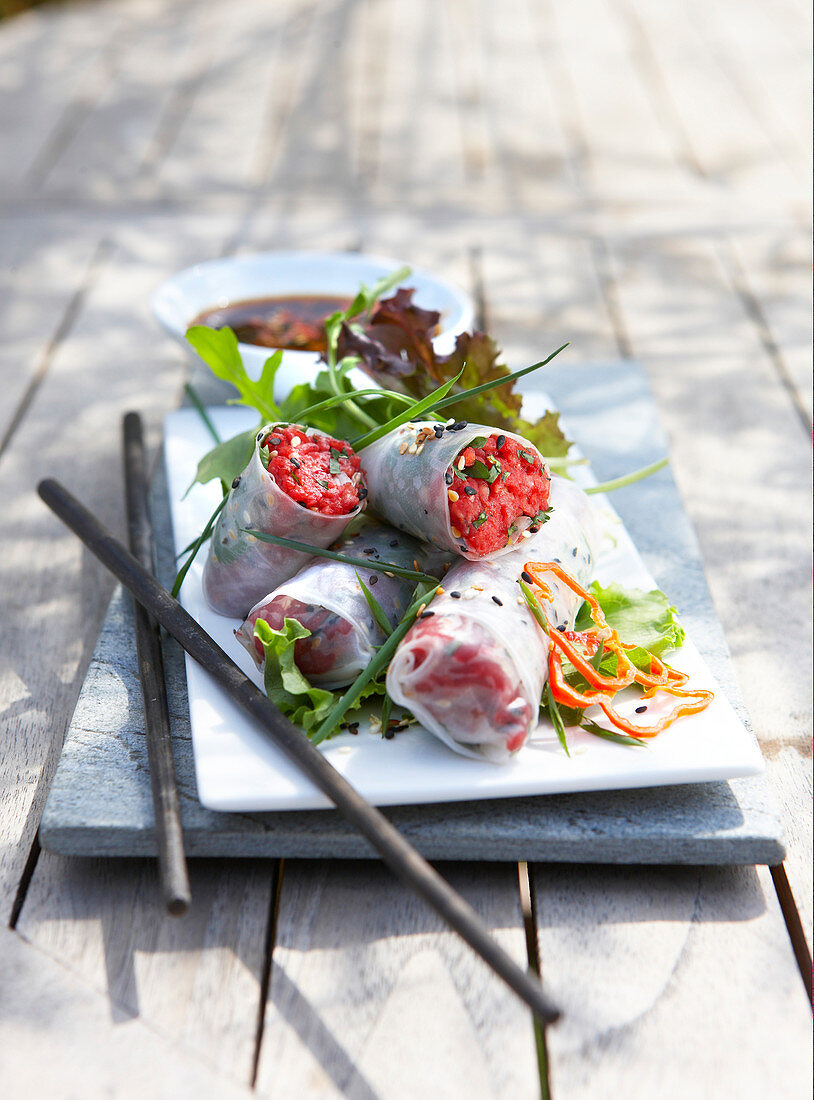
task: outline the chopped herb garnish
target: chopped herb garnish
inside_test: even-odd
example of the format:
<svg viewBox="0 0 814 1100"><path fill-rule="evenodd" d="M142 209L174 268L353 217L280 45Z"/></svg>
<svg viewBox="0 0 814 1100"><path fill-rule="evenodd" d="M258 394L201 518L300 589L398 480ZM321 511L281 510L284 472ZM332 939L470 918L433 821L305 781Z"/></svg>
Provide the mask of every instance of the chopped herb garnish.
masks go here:
<svg viewBox="0 0 814 1100"><path fill-rule="evenodd" d="M479 528L486 522L488 517L486 511L482 510L477 517L473 522L473 527Z"/></svg>
<svg viewBox="0 0 814 1100"><path fill-rule="evenodd" d="M471 466L465 467L463 472L465 476L480 479L489 480L490 476L490 471L483 461L479 460L475 460Z"/></svg>
<svg viewBox="0 0 814 1100"><path fill-rule="evenodd" d="M330 449L329 470L332 476L336 476L340 474L340 464L339 466L340 451L333 447Z"/></svg>
<svg viewBox="0 0 814 1100"><path fill-rule="evenodd" d="M533 465L536 461L535 456L529 452L522 449L518 449L518 454L522 459L528 463Z"/></svg>
<svg viewBox="0 0 814 1100"><path fill-rule="evenodd" d="M477 436L469 442L468 446L475 448L480 448L484 447L487 441L487 436Z"/></svg>
<svg viewBox="0 0 814 1100"><path fill-rule="evenodd" d="M322 479L316 479L318 484L325 489L329 489L329 481Z"/></svg>

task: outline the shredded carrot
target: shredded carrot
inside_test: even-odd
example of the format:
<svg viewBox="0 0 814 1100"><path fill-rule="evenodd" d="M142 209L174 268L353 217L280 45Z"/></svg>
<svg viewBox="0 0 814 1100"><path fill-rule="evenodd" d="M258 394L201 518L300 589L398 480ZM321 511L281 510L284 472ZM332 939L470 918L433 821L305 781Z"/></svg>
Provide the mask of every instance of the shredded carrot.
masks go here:
<svg viewBox="0 0 814 1100"><path fill-rule="evenodd" d="M689 676L672 668L651 653L649 672L636 668L627 656L627 651L638 648L635 644L622 642L615 630L609 626L597 600L556 562L527 562L524 569L532 579L541 599L550 602L554 597L551 587L540 576L546 572L554 574L560 581L587 602L594 627L585 631L549 631L549 687L555 701L569 707L581 709L598 704L613 726L636 738L652 738L679 718L705 709L714 697L713 692L702 689L682 690ZM635 724L622 716L612 705L616 694L635 682L644 689L641 699L653 699L659 691L685 699L654 724L645 726ZM587 658L594 657L601 647L617 657L616 676L601 674ZM589 684L588 690L580 691L567 683L563 669L563 654Z"/></svg>

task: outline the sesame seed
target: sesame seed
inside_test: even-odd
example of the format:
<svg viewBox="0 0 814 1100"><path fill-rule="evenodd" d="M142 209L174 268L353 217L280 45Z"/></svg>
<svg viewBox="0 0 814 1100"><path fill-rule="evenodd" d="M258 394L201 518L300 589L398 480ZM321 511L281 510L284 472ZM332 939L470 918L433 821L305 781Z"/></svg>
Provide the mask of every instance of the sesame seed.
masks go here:
<svg viewBox="0 0 814 1100"><path fill-rule="evenodd" d="M378 577L375 573L369 577L369 585L372 586L378 583Z"/></svg>
<svg viewBox="0 0 814 1100"><path fill-rule="evenodd" d="M395 734L395 730L389 727L384 733L384 738L389 740L394 738Z"/></svg>
<svg viewBox="0 0 814 1100"><path fill-rule="evenodd" d="M420 572L420 568L419 563L417 559L414 559L412 565L413 563L413 568L416 572Z"/></svg>
<svg viewBox="0 0 814 1100"><path fill-rule="evenodd" d="M392 578L396 575L392 572L388 571L384 571L386 576Z"/></svg>
<svg viewBox="0 0 814 1100"><path fill-rule="evenodd" d="M445 482L447 485L451 485L454 479L454 475L448 471L445 475Z"/></svg>
<svg viewBox="0 0 814 1100"><path fill-rule="evenodd" d="M451 529L452 534L455 539L461 538L461 532L454 526L452 526Z"/></svg>
<svg viewBox="0 0 814 1100"><path fill-rule="evenodd" d="M302 440L298 436L293 436L290 444L293 449L301 445Z"/></svg>
<svg viewBox="0 0 814 1100"><path fill-rule="evenodd" d="M499 597L492 595L491 599L495 604L499 606L503 606L503 604Z"/></svg>
<svg viewBox="0 0 814 1100"><path fill-rule="evenodd" d="M452 502L457 502L459 499L459 495L456 491L452 489L448 489L447 496L448 494L448 499Z"/></svg>
<svg viewBox="0 0 814 1100"><path fill-rule="evenodd" d="M426 603L422 602L419 606L417 614L420 618L422 614L426 608Z"/></svg>
<svg viewBox="0 0 814 1100"><path fill-rule="evenodd" d="M455 422L454 418L450 418L445 422L445 427L448 428L452 426Z"/></svg>
<svg viewBox="0 0 814 1100"><path fill-rule="evenodd" d="M361 502L366 499L368 495L368 489L362 486L358 491L358 498Z"/></svg>
<svg viewBox="0 0 814 1100"><path fill-rule="evenodd" d="M451 598L456 599L460 599L462 594L458 591L451 591L449 594Z"/></svg>
<svg viewBox="0 0 814 1100"><path fill-rule="evenodd" d="M445 429L443 425L436 425L434 428L434 432L435 438L440 439L443 434Z"/></svg>
<svg viewBox="0 0 814 1100"><path fill-rule="evenodd" d="M537 533L540 529L539 525L535 524L531 526L530 525L529 532L533 534Z"/></svg>
<svg viewBox="0 0 814 1100"><path fill-rule="evenodd" d="M404 441L401 445L398 452L403 456L407 450L409 445L407 441Z"/></svg>
<svg viewBox="0 0 814 1100"><path fill-rule="evenodd" d="M572 550L572 557L576 557L578 553L578 549L575 546Z"/></svg>
<svg viewBox="0 0 814 1100"><path fill-rule="evenodd" d="M468 422L464 420L454 422L450 429L454 431L459 431L464 429L468 426Z"/></svg>
<svg viewBox="0 0 814 1100"><path fill-rule="evenodd" d="M566 627L563 623L557 626L557 628L558 632L563 633L566 631Z"/></svg>
<svg viewBox="0 0 814 1100"><path fill-rule="evenodd" d="M527 539L531 537L531 532L527 530L521 533L521 538L523 539Z"/></svg>
<svg viewBox="0 0 814 1100"><path fill-rule="evenodd" d="M270 436L267 441L271 446L277 447L282 444L282 439L274 436Z"/></svg>
<svg viewBox="0 0 814 1100"><path fill-rule="evenodd" d="M477 593L474 587L470 587L463 592L463 599L468 600L474 599L476 597Z"/></svg>
<svg viewBox="0 0 814 1100"><path fill-rule="evenodd" d="M518 605L523 606L525 602L524 598L522 597L517 597L517 603Z"/></svg>
<svg viewBox="0 0 814 1100"><path fill-rule="evenodd" d="M398 539L394 539L390 541L388 545L393 548L397 547L398 545Z"/></svg>
<svg viewBox="0 0 814 1100"><path fill-rule="evenodd" d="M241 476L238 476L233 480L231 488L236 489L239 485L241 480Z"/></svg>
<svg viewBox="0 0 814 1100"><path fill-rule="evenodd" d="M271 450L269 453L269 458L273 458L278 456L278 451L276 450Z"/></svg>
<svg viewBox="0 0 814 1100"><path fill-rule="evenodd" d="M296 458L292 457L290 460L292 466L296 469L300 469L301 465L300 463Z"/></svg>
<svg viewBox="0 0 814 1100"><path fill-rule="evenodd" d="M499 435L496 440L496 449L501 449L505 445L506 441L506 437L503 435Z"/></svg>
<svg viewBox="0 0 814 1100"><path fill-rule="evenodd" d="M426 619L435 615L435 612L431 610L424 610L419 616L420 619Z"/></svg>
<svg viewBox="0 0 814 1100"><path fill-rule="evenodd" d="M521 578L528 584L533 584L534 581L530 574L524 569L521 573Z"/></svg>
<svg viewBox="0 0 814 1100"><path fill-rule="evenodd" d="M469 496L474 496L478 494L475 488L467 485L464 489L464 493Z"/></svg>
<svg viewBox="0 0 814 1100"><path fill-rule="evenodd" d="M645 705L643 705L636 708L635 709L635 713L640 714L646 712L647 708Z"/></svg>
<svg viewBox="0 0 814 1100"><path fill-rule="evenodd" d="M438 585L436 589L436 594L442 594L446 591L445 590L442 586Z"/></svg>

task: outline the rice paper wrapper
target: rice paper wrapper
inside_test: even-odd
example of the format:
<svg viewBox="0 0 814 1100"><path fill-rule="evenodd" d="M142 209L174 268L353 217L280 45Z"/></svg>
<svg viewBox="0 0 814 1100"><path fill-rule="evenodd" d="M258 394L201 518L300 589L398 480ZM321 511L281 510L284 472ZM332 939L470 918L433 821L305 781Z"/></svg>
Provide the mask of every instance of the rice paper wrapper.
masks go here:
<svg viewBox="0 0 814 1100"><path fill-rule="evenodd" d="M231 489L212 536L209 553L203 575L203 590L208 603L217 613L227 616L244 618L256 602L285 580L291 577L311 559L309 554L264 542L243 530L248 528L306 543L319 548L326 548L340 536L350 521L363 509L363 504L344 516L325 515L304 507L287 495L277 484L263 464L259 451L259 442L273 429L284 425L271 424L262 428L256 437L254 452L236 487ZM325 434L307 427L305 434L315 437ZM343 472L336 480L348 479Z"/></svg>
<svg viewBox="0 0 814 1100"><path fill-rule="evenodd" d="M459 754L504 764L537 725L540 701L547 674L548 640L526 605L517 582L527 561L559 561L582 585L589 581L600 533L589 498L576 486L560 478L552 478L552 513L539 532L510 553L492 561L458 563L444 578L444 592L431 602L432 617L416 623L397 650L387 672L387 689L393 700L409 709L428 730ZM551 576L554 601L542 605L552 626L572 626L582 599ZM468 657L470 666L456 667L456 653Z"/></svg>
<svg viewBox="0 0 814 1100"><path fill-rule="evenodd" d="M255 646L254 625L258 618L263 618L279 630L285 617L293 618L312 631L312 637L298 643L303 658L296 658L300 669L315 686L330 688L348 684L366 667L385 638L371 611L357 578L357 573L375 597L392 627L396 626L406 610L415 587L415 581L323 558L314 558L305 568L273 590L254 606L236 635L262 668L262 659ZM388 526L370 523L357 533L340 541L333 549L363 561L387 562L409 569L415 568L438 577L451 556Z"/></svg>
<svg viewBox="0 0 814 1100"><path fill-rule="evenodd" d="M440 439L432 435L420 443L422 429L433 430L435 421L403 425L364 449L360 455L368 489L370 506L392 525L441 548L471 560L485 560L483 556L468 549L462 540L453 535L449 514L448 486L444 476L461 451L479 436L505 436L518 442L544 464L544 459L533 445L515 433L475 424L458 431L445 430ZM486 556L488 560L510 552L519 542L523 533L534 521L523 516L507 546Z"/></svg>

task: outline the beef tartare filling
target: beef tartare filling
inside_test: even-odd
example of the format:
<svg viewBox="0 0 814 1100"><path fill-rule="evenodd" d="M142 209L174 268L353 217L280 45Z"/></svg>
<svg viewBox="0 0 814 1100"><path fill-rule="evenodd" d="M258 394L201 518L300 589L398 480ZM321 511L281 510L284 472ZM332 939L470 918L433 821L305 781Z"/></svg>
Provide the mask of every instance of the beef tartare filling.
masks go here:
<svg viewBox="0 0 814 1100"><path fill-rule="evenodd" d="M501 435L478 437L460 452L447 472L449 515L454 537L461 539L467 549L480 555L485 555L505 547L516 532L543 521L548 507L550 488L549 475L538 455L515 439Z"/></svg>
<svg viewBox="0 0 814 1100"><path fill-rule="evenodd" d="M253 609L241 630L245 639L250 639L262 668L265 661L265 652L261 641L254 634L254 627L257 620L262 617L273 630L282 631L286 618L292 618L311 631L311 636L296 640L294 647L295 664L306 677L316 679L328 673L335 663L337 649L353 629L352 624L340 616L319 605L304 603L287 595L280 595L269 603Z"/></svg>
<svg viewBox="0 0 814 1100"><path fill-rule="evenodd" d="M339 516L348 514L359 506L360 460L348 443L322 435L310 436L296 425L276 426L268 432L261 445L261 458L268 471L282 491L292 499L310 510L326 515Z"/></svg>

